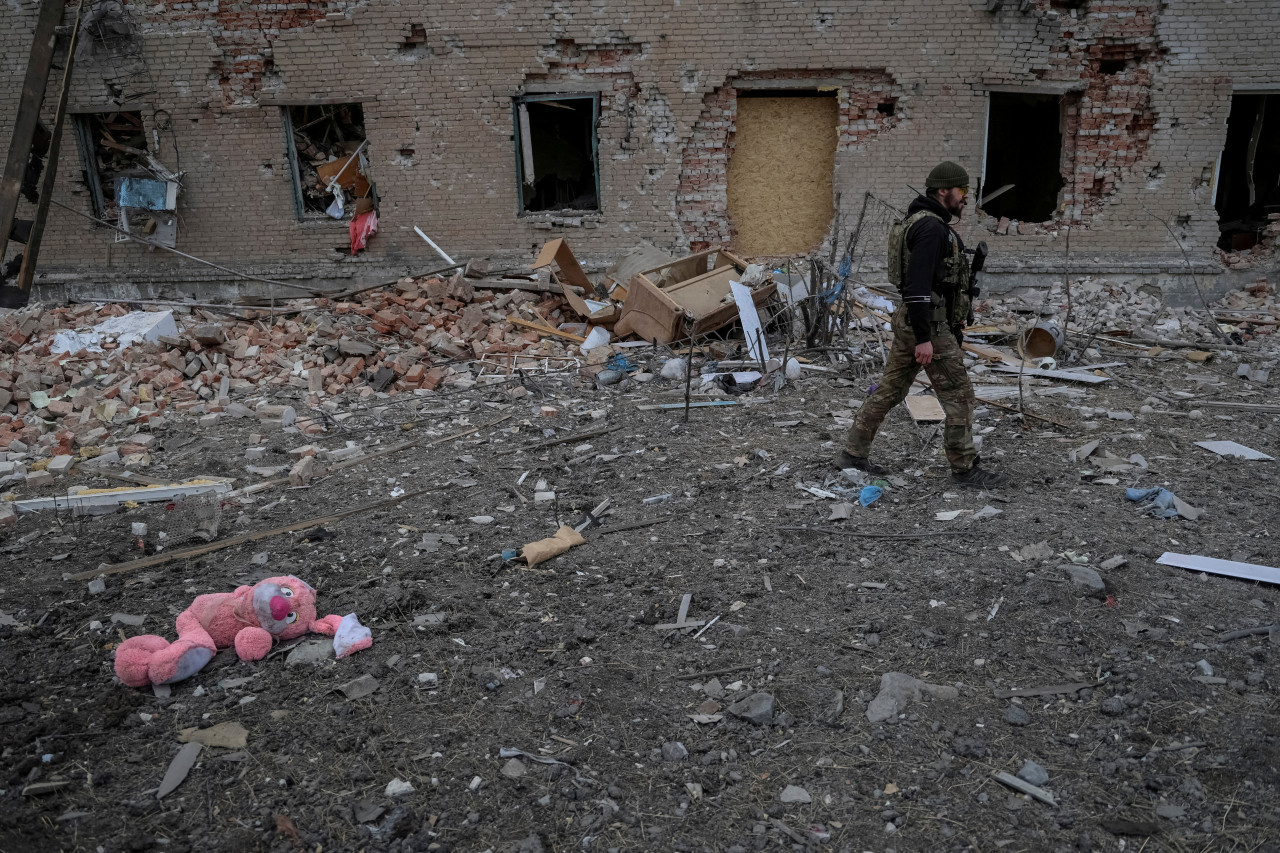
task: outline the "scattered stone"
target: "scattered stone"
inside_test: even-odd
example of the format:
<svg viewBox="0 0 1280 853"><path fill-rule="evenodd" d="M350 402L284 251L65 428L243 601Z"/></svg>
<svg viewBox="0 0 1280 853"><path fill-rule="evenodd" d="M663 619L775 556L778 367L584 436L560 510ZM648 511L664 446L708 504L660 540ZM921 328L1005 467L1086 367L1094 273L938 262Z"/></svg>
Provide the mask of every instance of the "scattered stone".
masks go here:
<svg viewBox="0 0 1280 853"><path fill-rule="evenodd" d="M910 702L920 701L925 694L935 699L956 699L959 691L951 686L930 684L900 672L890 672L882 675L880 693L871 701L866 712L867 719L871 722L882 722L893 717L902 711Z"/></svg>
<svg viewBox="0 0 1280 853"><path fill-rule="evenodd" d="M758 725L768 725L773 719L774 696L768 693L758 692L728 706L727 710L733 715Z"/></svg>
<svg viewBox="0 0 1280 853"><path fill-rule="evenodd" d="M399 778L395 778L388 783L383 793L389 797L393 797L411 793L415 790L412 784Z"/></svg>
<svg viewBox="0 0 1280 853"><path fill-rule="evenodd" d="M661 748L661 753L664 760L669 761L681 761L687 758L689 754L685 746L679 742L665 742Z"/></svg>
<svg viewBox="0 0 1280 853"><path fill-rule="evenodd" d="M105 578L99 577L89 581L87 587L90 595L98 595L103 594L106 590L106 585Z"/></svg>
<svg viewBox="0 0 1280 853"><path fill-rule="evenodd" d="M779 802L786 804L807 804L812 802L810 795L804 788L794 785L787 785L779 795Z"/></svg>
<svg viewBox="0 0 1280 853"><path fill-rule="evenodd" d="M302 642L290 650L285 660L286 666L294 666L308 664L314 665L325 661L333 657L333 650L332 641L315 639Z"/></svg>
<svg viewBox="0 0 1280 853"><path fill-rule="evenodd" d="M1064 564L1059 567L1070 579L1073 586L1089 595L1105 595L1105 583L1098 572L1086 566L1071 564Z"/></svg>
<svg viewBox="0 0 1280 853"><path fill-rule="evenodd" d="M1196 662L1196 669L1204 676L1214 676L1214 667L1206 660L1202 659Z"/></svg>
<svg viewBox="0 0 1280 853"><path fill-rule="evenodd" d="M1049 775L1043 767L1034 761L1026 760L1023 766L1017 773L1017 777L1035 786L1040 787L1048 783L1049 779Z"/></svg>
<svg viewBox="0 0 1280 853"><path fill-rule="evenodd" d="M1006 710L1003 717L1004 721L1010 725L1022 727L1030 724L1031 720L1029 713L1023 707L1016 705L1011 705Z"/></svg>
<svg viewBox="0 0 1280 853"><path fill-rule="evenodd" d="M514 779L524 776L527 772L526 766L517 758L510 758L500 771L503 776Z"/></svg>
<svg viewBox="0 0 1280 853"><path fill-rule="evenodd" d="M1102 713L1111 716L1118 716L1124 714L1127 710L1127 704L1120 696L1111 696L1103 700L1099 707Z"/></svg>

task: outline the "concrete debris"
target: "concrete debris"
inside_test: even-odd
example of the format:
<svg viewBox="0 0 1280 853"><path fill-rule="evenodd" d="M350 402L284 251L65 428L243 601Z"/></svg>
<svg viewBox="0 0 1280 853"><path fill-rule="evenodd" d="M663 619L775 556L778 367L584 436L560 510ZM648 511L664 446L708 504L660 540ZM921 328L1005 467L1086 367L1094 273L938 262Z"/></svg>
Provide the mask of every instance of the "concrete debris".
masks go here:
<svg viewBox="0 0 1280 853"><path fill-rule="evenodd" d="M730 714L760 726L767 725L773 720L774 697L771 693L758 692L729 705L727 709Z"/></svg>
<svg viewBox="0 0 1280 853"><path fill-rule="evenodd" d="M873 723L886 721L899 713L911 702L920 701L926 695L934 699L954 699L958 697L958 690L953 686L930 684L900 672L890 672L882 675L880 692L869 704L866 713L867 719Z"/></svg>

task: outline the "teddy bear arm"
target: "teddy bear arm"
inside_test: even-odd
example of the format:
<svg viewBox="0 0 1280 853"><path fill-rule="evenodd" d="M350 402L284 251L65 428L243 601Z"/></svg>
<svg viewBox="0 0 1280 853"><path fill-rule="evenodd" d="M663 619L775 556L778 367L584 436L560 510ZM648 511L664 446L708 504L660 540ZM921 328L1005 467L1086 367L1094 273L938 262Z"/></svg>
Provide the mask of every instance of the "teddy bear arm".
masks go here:
<svg viewBox="0 0 1280 853"><path fill-rule="evenodd" d="M315 620L310 627L311 632L318 633L327 636L334 636L343 618L337 615L331 615Z"/></svg>
<svg viewBox="0 0 1280 853"><path fill-rule="evenodd" d="M273 636L263 628L250 626L243 628L235 635L234 644L238 657L244 661L253 661L260 660L268 654L273 644Z"/></svg>

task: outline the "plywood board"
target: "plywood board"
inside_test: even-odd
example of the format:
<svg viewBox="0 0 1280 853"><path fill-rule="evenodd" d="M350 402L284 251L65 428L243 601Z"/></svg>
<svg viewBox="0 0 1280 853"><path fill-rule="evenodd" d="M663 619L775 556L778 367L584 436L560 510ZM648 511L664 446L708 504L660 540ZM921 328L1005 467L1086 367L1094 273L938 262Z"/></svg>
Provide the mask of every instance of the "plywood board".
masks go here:
<svg viewBox="0 0 1280 853"><path fill-rule="evenodd" d="M751 256L805 253L819 245L825 237L834 214L833 179L839 115L837 98L828 96L807 97L741 97L737 99L736 132L727 171L727 197L729 214L737 235L733 244L740 253Z"/></svg>
<svg viewBox="0 0 1280 853"><path fill-rule="evenodd" d="M945 420L945 413L938 399L930 395L913 395L906 398L906 404L911 417L918 423L935 423Z"/></svg>

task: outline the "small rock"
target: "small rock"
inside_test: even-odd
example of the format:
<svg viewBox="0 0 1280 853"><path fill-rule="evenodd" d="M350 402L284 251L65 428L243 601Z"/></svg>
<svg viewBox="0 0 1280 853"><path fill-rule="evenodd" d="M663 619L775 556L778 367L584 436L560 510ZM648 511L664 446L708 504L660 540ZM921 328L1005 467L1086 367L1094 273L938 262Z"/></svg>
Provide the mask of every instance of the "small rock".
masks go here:
<svg viewBox="0 0 1280 853"><path fill-rule="evenodd" d="M1111 716L1118 716L1123 714L1127 711L1127 706L1124 700L1118 696L1110 696L1104 700L1100 705L1100 711L1104 714Z"/></svg>
<svg viewBox="0 0 1280 853"><path fill-rule="evenodd" d="M1071 564L1059 566L1063 572L1068 575L1074 587L1090 595L1105 595L1105 584L1098 572L1086 566Z"/></svg>
<svg viewBox="0 0 1280 853"><path fill-rule="evenodd" d="M685 746L680 742L667 742L662 745L661 751L663 759L667 761L680 761L688 758L688 752Z"/></svg>
<svg viewBox="0 0 1280 853"><path fill-rule="evenodd" d="M313 640L304 642L291 649L285 660L286 666L295 666L303 664L318 664L330 658L333 654L332 640Z"/></svg>
<svg viewBox="0 0 1280 853"><path fill-rule="evenodd" d="M105 592L106 589L105 578L99 577L92 580L88 583L88 591L90 595L99 595Z"/></svg>
<svg viewBox="0 0 1280 853"><path fill-rule="evenodd" d="M882 722L891 718L900 712L909 702L919 701L925 694L937 699L955 699L958 695L957 688L950 686L929 684L901 672L890 672L882 675L880 693L869 703L866 715L870 722Z"/></svg>
<svg viewBox="0 0 1280 853"><path fill-rule="evenodd" d="M411 793L415 790L411 783L396 778L387 784L384 793L387 796L398 796Z"/></svg>
<svg viewBox="0 0 1280 853"><path fill-rule="evenodd" d="M1208 663L1207 660L1201 659L1195 664L1200 673L1206 676L1214 676L1214 669L1211 664Z"/></svg>
<svg viewBox="0 0 1280 853"><path fill-rule="evenodd" d="M519 778L526 774L527 770L524 764L517 758L511 758L500 770L501 774L511 779Z"/></svg>
<svg viewBox="0 0 1280 853"><path fill-rule="evenodd" d="M1030 784L1041 787L1048 783L1049 779L1049 775L1043 767L1034 761L1026 760L1023 766L1017 773L1017 777Z"/></svg>
<svg viewBox="0 0 1280 853"><path fill-rule="evenodd" d="M1101 563L1099 568L1104 571L1109 571L1121 567L1127 563L1127 559L1122 556L1114 556Z"/></svg>
<svg viewBox="0 0 1280 853"><path fill-rule="evenodd" d="M773 694L758 692L728 706L727 710L735 716L749 721L757 725L766 725L772 722L774 702Z"/></svg>
<svg viewBox="0 0 1280 853"><path fill-rule="evenodd" d="M811 798L808 792L804 788L794 785L787 785L779 795L779 801L785 804L799 803L804 804L811 803Z"/></svg>
<svg viewBox="0 0 1280 853"><path fill-rule="evenodd" d="M1009 724L1015 726L1026 726L1031 722L1031 718L1028 712L1022 707L1016 705L1012 705L1006 709L1003 717L1004 721Z"/></svg>

